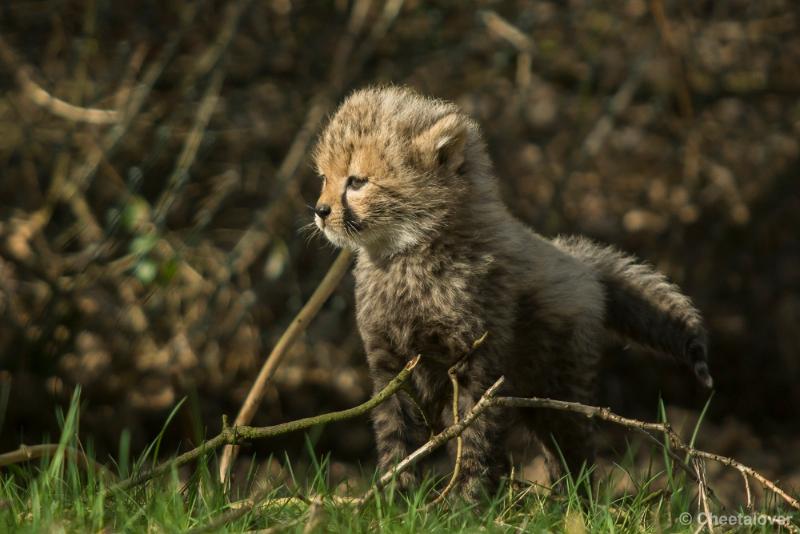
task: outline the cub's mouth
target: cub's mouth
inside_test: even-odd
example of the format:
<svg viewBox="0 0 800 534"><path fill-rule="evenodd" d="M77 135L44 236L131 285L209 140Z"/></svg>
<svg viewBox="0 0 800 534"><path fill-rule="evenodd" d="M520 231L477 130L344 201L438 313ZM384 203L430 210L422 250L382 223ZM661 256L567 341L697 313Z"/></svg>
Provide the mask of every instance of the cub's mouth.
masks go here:
<svg viewBox="0 0 800 534"><path fill-rule="evenodd" d="M335 217L334 215L322 217L317 213L314 218L316 225L330 242L338 247L354 248L363 244L364 238L364 233L366 226L363 220L356 215L349 209L343 209L339 217Z"/></svg>

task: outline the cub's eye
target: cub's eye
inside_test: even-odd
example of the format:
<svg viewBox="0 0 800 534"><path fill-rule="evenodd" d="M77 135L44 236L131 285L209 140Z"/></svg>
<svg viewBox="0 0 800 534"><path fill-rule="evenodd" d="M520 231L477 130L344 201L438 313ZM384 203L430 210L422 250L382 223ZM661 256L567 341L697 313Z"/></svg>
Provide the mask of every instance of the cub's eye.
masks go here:
<svg viewBox="0 0 800 534"><path fill-rule="evenodd" d="M325 175L321 174L320 173L319 178L322 181L323 185L326 183L327 179Z"/></svg>
<svg viewBox="0 0 800 534"><path fill-rule="evenodd" d="M368 178L364 178L355 176L349 176L347 180L347 188L354 190L357 190L364 186L368 182Z"/></svg>

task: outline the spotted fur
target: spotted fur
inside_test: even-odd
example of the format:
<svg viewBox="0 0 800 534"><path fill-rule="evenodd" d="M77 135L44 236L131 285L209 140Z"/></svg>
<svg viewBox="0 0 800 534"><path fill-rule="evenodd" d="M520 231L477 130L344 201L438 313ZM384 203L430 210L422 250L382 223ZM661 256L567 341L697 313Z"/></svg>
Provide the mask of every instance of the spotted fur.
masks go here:
<svg viewBox="0 0 800 534"><path fill-rule="evenodd" d="M705 335L699 314L688 299L661 275L618 252L579 238L544 239L511 215L501 201L479 126L454 104L425 97L404 88L388 87L358 90L343 103L324 130L315 150L315 161L323 182L315 223L332 243L355 250L357 320L376 390L381 389L414 354L424 355L413 376L413 395L399 394L373 411L380 467L385 470L427 439L426 421L439 427L452 421L448 368L469 352L472 342L488 332L487 340L460 365L458 409L463 415L501 374L507 378L503 394L593 402L599 356L609 329L699 366L705 364ZM462 492L471 499L495 487L506 468L504 437L515 424L525 424L533 430L573 475L594 456L588 419L549 411L505 412L480 417L463 435ZM400 483L413 485L414 476L406 473ZM708 376L704 366L697 375Z"/></svg>

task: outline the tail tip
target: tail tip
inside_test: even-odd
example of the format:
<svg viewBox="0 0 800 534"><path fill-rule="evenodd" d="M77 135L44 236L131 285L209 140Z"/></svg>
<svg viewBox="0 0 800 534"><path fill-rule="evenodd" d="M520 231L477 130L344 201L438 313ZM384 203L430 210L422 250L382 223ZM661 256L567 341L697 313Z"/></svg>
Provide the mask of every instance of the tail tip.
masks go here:
<svg viewBox="0 0 800 534"><path fill-rule="evenodd" d="M707 361L707 347L704 339L694 338L687 343L687 357L697 379L705 388L712 389L714 383L710 373Z"/></svg>
<svg viewBox="0 0 800 534"><path fill-rule="evenodd" d="M699 381L704 387L708 389L712 389L714 384L713 378L710 374L708 366L706 362L702 361L699 361L694 363L694 371L695 375Z"/></svg>

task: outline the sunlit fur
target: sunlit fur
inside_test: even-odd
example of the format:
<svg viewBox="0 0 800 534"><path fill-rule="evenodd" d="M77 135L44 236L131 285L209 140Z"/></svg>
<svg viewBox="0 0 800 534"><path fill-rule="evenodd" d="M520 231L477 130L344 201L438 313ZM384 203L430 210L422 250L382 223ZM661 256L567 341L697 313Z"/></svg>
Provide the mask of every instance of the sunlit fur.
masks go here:
<svg viewBox="0 0 800 534"><path fill-rule="evenodd" d="M318 202L332 206L333 212L324 223L316 216L317 224L329 240L341 247L362 248L377 256L385 256L430 239L444 229L458 202L467 200L468 188L454 179L456 168L437 169L429 165L431 139L424 136L440 119L445 121L440 127L455 126L473 131L471 142L482 144L475 125L460 114L453 104L423 98L408 91L396 89L362 91L354 94L342 105L322 135L314 156L320 176L324 177L322 193ZM351 176L367 178L368 182L359 191L347 190L347 179ZM470 162L472 166L489 165L487 160ZM418 114L419 106L425 106L426 113ZM450 119L455 119L458 123L450 125ZM348 208L353 217L346 217ZM485 153L482 148L476 152Z"/></svg>
<svg viewBox="0 0 800 534"><path fill-rule="evenodd" d="M361 89L346 99L322 133L314 154L318 172L324 178L318 203L332 206L331 214L323 221L318 215L315 222L333 244L355 250L357 320L376 390L382 388L414 354L422 354L423 360L413 374L414 402L407 394L397 395L373 411L380 466L385 470L428 437L423 420L438 426L451 422L448 368L468 352L473 342L488 332L485 342L460 365L459 411L464 414L488 386L504 374L507 394L593 402L598 359L609 330L668 353L693 366L700 380L711 385L706 364L705 334L700 317L689 299L652 269L619 252L581 238L546 240L512 216L502 203L479 127L454 104L423 97L403 87ZM472 498L495 485L506 468L504 439L510 427L522 423L536 432L550 451L555 441L572 475L593 455L590 421L544 410L517 413L491 411L465 430L461 488L465 496ZM347 187L351 177L367 180L361 187ZM412 485L414 476L406 473L399 482Z"/></svg>

